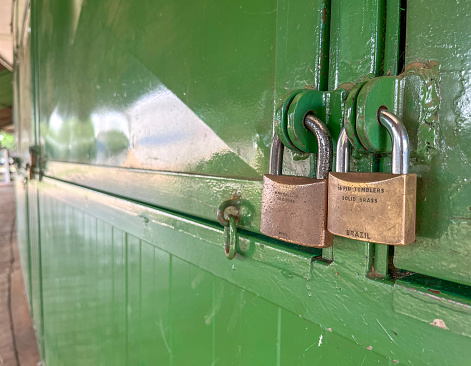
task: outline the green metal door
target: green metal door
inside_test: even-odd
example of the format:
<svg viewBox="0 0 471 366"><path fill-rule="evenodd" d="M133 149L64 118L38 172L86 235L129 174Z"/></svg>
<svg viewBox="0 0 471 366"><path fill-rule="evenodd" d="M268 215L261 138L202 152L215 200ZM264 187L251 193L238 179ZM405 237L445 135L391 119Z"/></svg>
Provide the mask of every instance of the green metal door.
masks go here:
<svg viewBox="0 0 471 366"><path fill-rule="evenodd" d="M28 183L28 215L19 213L20 222L29 217L29 264L32 310L46 365L173 365L434 364L467 365L471 332L470 299L468 197L467 93L468 30L465 24L470 2L442 4L438 1L279 1L269 0L233 2L209 1L32 1L30 41L29 32L15 50L21 61L15 78L20 109L17 118L20 154L27 158L29 145L39 145L41 173ZM267 172L276 106L294 89L334 90L343 87L350 95L366 93L362 85L373 78L393 78L414 62L440 64L430 74L426 88L439 85L439 113L429 95L408 85L384 94L399 102L414 145L411 170L419 175L417 242L399 249L336 237L331 250L308 250L260 235L261 177ZM252 226L239 232L240 247L234 261L225 259L223 230L215 218L219 205L237 195L248 202L253 210ZM355 148L351 162L355 171L387 171L391 166L388 152ZM286 150L284 172L313 176L315 160ZM446 14L457 23L450 29ZM18 206L23 193L17 184Z"/></svg>
<svg viewBox="0 0 471 366"><path fill-rule="evenodd" d="M43 326L43 303L42 272L40 230L39 194L37 181L28 179L31 164L30 151L34 150L38 143L38 125L36 118L34 104L37 99L35 92L34 65L32 58L34 44L31 39L31 21L29 5L24 1L16 1L13 7L15 63L14 78L14 107L15 129L17 148L16 156L19 160L18 169L15 185L16 199L18 240L25 285L31 313L34 323L42 357L44 357Z"/></svg>
<svg viewBox="0 0 471 366"><path fill-rule="evenodd" d="M408 270L464 284L471 285L469 248L470 248L470 206L471 187L469 183L470 167L468 163L470 155L469 146L470 133L469 126L469 84L468 79L470 42L467 33L463 31L468 19L464 10L471 6L470 1L451 7L444 3L439 3L429 7L421 6L420 2L410 2L408 9L408 29L406 63L436 60L440 63L440 103L437 121L429 126L429 139L432 143L428 150L431 159L425 163L420 160L415 168L421 178L421 189L418 208L423 213L418 222L418 230L423 233L417 245L401 248L395 252L395 265Z"/></svg>

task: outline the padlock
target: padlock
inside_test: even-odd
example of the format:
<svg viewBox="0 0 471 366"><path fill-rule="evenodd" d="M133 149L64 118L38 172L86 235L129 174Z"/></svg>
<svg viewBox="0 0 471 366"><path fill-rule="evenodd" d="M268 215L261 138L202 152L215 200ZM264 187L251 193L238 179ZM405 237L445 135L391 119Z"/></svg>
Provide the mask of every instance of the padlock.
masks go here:
<svg viewBox="0 0 471 366"><path fill-rule="evenodd" d="M406 245L415 241L416 197L417 174L408 174L409 162L409 140L407 132L400 119L386 109L381 108L378 112L378 122L387 129L393 141L392 156L392 173L348 173L349 165L349 142L344 128L340 135L337 146L337 153L336 172L329 173L328 194L328 230L333 234L357 240L393 245Z"/></svg>
<svg viewBox="0 0 471 366"><path fill-rule="evenodd" d="M264 175L263 180L262 208L261 217L261 232L268 236L292 243L310 247L323 248L331 246L333 242L333 235L326 230L327 190L327 177L332 165L332 143L330 135L324 123L312 115L306 115L304 122L306 128L316 135L319 148L318 153L316 179L307 177L287 176L282 176L283 145L275 132L271 148L270 161L270 174Z"/></svg>

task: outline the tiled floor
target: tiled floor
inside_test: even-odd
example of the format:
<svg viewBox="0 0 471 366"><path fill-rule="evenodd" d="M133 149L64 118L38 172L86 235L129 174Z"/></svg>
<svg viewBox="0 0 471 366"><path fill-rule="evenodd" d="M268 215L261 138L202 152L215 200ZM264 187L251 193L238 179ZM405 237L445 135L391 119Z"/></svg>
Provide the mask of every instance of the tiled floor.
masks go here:
<svg viewBox="0 0 471 366"><path fill-rule="evenodd" d="M16 237L15 206L14 186L0 183L0 366L36 366L39 362L39 356L37 343L29 313L20 265L20 261Z"/></svg>

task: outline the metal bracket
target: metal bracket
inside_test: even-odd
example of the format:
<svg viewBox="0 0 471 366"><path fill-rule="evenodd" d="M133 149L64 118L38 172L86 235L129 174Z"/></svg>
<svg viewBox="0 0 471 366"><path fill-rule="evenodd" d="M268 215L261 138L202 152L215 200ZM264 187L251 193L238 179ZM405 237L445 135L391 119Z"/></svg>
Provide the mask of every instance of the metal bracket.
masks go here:
<svg viewBox="0 0 471 366"><path fill-rule="evenodd" d="M337 140L343 125L343 119L346 99L354 85L352 84L345 84L333 91L319 91L307 89L302 89L291 92L278 106L275 115L275 130L284 146L299 153L315 153L318 151L317 138L304 126L304 119L307 114L311 113L325 123L332 137L333 141Z"/></svg>
<svg viewBox="0 0 471 366"><path fill-rule="evenodd" d="M316 153L318 149L316 138L304 127L304 117L310 113L322 120L326 125L335 144L338 139L341 129L344 125L349 141L355 149L379 153L391 152L392 147L388 132L378 123L377 114L380 107L385 107L403 120L410 138L411 157L423 162L429 162L436 153L438 112L440 99L439 92L439 63L432 61L427 64L415 63L408 65L403 73L397 76L387 76L364 80L356 85L344 84L334 91L319 91L307 89L294 90L278 105L275 115L275 130L284 146L300 154Z"/></svg>
<svg viewBox="0 0 471 366"><path fill-rule="evenodd" d="M439 94L439 64L433 61L427 64L415 63L407 66L405 72L397 76L388 76L375 78L367 82L361 89L357 97L356 126L346 120L346 127L348 131L356 131L360 144L369 151L382 153L392 151L391 140L386 129L378 123L377 115L379 108L384 106L403 120L410 138L412 156L424 162L430 161L435 153L437 141L437 131L438 111L440 99ZM355 139L349 134L350 141L354 144Z"/></svg>
<svg viewBox="0 0 471 366"><path fill-rule="evenodd" d="M27 163L28 176L29 180L35 179L37 175L41 176L40 164L39 157L39 147L37 146L30 146L29 150L30 156L30 161L28 165Z"/></svg>

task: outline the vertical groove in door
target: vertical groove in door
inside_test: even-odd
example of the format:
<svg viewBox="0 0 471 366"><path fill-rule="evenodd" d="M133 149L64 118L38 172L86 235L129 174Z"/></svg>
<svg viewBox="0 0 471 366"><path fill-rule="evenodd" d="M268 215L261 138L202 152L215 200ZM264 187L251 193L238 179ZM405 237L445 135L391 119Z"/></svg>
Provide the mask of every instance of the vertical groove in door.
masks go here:
<svg viewBox="0 0 471 366"><path fill-rule="evenodd" d="M38 305L38 312L36 315L38 322L38 328L37 330L40 342L40 347L42 358L45 359L46 357L44 339L44 323L43 300L43 289L42 266L42 257L40 227L41 223L39 207L40 203L39 198L39 194L36 183L32 184L33 200L32 202L33 206L33 221L34 233L36 244L37 266L38 274L37 272L38 280Z"/></svg>
<svg viewBox="0 0 471 366"><path fill-rule="evenodd" d="M280 366L281 364L281 338L282 332L281 334L282 329L281 326L282 308L278 306L277 328L277 336L276 340L277 348L276 346L277 353L276 358L277 362L277 366Z"/></svg>
<svg viewBox="0 0 471 366"><path fill-rule="evenodd" d="M384 53L384 70L383 74L386 76L395 76L404 71L405 51L406 18L407 0L388 0L386 4L385 30ZM394 246L381 245L377 244L372 244L374 247L374 270L378 275L386 276L395 270L393 269ZM376 156L376 171L379 171L379 167L388 166L387 162L391 160L390 156Z"/></svg>
<svg viewBox="0 0 471 366"><path fill-rule="evenodd" d="M216 354L216 318L215 314L217 306L216 285L216 281L213 281L212 292L212 309L213 314L211 323L212 331L212 365L215 365L217 361Z"/></svg>
<svg viewBox="0 0 471 366"><path fill-rule="evenodd" d="M329 90L334 90L344 83L351 83L355 84L369 78L380 76L383 68L385 28L385 0L360 0L356 1L344 0L331 0L329 79ZM374 170L374 154L367 153L361 154L353 150L352 155L356 154L351 165L353 171L370 172ZM365 256L364 252L370 253L373 249L372 244L363 241L363 247L357 241L355 245L357 249L356 255L363 260L358 268L365 269L365 274L369 272L372 256ZM339 250L335 254L336 260L348 262L352 260L352 254ZM334 250L340 243L351 240L336 237L333 246ZM347 257L342 258L343 254ZM390 0L394 2L399 0Z"/></svg>
<svg viewBox="0 0 471 366"><path fill-rule="evenodd" d="M173 301L173 255L169 256L168 282L168 286L169 292L168 300L169 334L169 347L170 353L169 366L173 366L173 313L173 309L172 305Z"/></svg>
<svg viewBox="0 0 471 366"><path fill-rule="evenodd" d="M127 365L139 364L138 354L135 349L139 347L140 321L140 300L141 296L140 287L140 277L139 275L140 269L138 264L140 260L139 257L141 242L139 239L129 234L127 234L127 300L127 320L128 324L127 339Z"/></svg>
<svg viewBox="0 0 471 366"><path fill-rule="evenodd" d="M378 76L382 73L384 45L384 24L385 0L360 0L356 1L346 0L331 0L330 38L329 75L329 90L333 90L343 83L356 83L368 76Z"/></svg>
<svg viewBox="0 0 471 366"><path fill-rule="evenodd" d="M28 260L28 284L29 282L28 291L29 297L28 299L31 313L33 314L32 293L32 286L31 263L31 254L32 256L31 249L30 228L29 205L29 185L27 182L25 185L26 207L26 233L27 237L26 240L27 244Z"/></svg>
<svg viewBox="0 0 471 366"><path fill-rule="evenodd" d="M129 310L128 312L129 306L129 245L128 247L129 239L129 234L124 232L125 250L124 248L125 262L125 306L124 310L125 324L126 329L125 334L125 355L126 365L129 365Z"/></svg>

